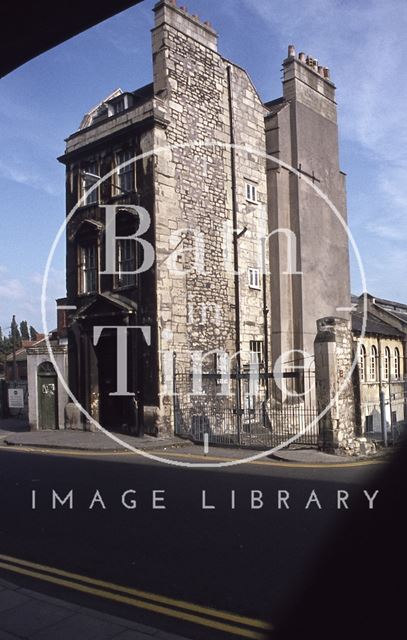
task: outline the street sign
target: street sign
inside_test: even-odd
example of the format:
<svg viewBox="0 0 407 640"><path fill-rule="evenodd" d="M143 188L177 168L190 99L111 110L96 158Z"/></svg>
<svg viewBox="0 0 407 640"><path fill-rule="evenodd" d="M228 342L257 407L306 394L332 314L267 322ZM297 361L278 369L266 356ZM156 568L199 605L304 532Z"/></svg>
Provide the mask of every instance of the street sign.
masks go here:
<svg viewBox="0 0 407 640"><path fill-rule="evenodd" d="M8 390L8 403L9 409L20 409L24 408L24 390L21 388L13 388Z"/></svg>

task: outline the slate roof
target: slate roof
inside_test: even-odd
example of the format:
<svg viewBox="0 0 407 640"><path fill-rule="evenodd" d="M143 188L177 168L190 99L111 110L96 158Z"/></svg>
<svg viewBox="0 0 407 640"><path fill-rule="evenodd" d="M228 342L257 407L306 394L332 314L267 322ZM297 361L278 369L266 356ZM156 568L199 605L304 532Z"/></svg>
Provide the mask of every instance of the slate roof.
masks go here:
<svg viewBox="0 0 407 640"><path fill-rule="evenodd" d="M79 131L108 118L107 117L107 103L116 101L121 95L130 94L133 96L133 103L130 108L134 108L146 100L152 98L154 94L154 86L152 82L131 92L125 92L120 88L118 88L92 108L85 114L79 126Z"/></svg>
<svg viewBox="0 0 407 640"><path fill-rule="evenodd" d="M402 332L377 318L372 314L368 312L366 322L365 333L369 334L389 336L397 338L404 338L404 334ZM363 313L356 311L352 311L352 331L356 333L360 334L362 330L363 320Z"/></svg>
<svg viewBox="0 0 407 640"><path fill-rule="evenodd" d="M269 112L267 115L267 117L274 115L280 111L287 103L283 96L274 100L266 102L264 105Z"/></svg>

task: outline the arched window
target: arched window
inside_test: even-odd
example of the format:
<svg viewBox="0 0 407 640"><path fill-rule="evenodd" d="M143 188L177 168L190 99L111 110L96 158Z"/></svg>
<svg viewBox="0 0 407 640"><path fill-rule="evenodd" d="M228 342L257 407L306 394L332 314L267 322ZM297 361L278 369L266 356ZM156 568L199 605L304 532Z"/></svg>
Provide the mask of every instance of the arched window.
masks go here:
<svg viewBox="0 0 407 640"><path fill-rule="evenodd" d="M377 348L373 345L372 344L370 355L370 380L372 381L376 381L377 379Z"/></svg>
<svg viewBox="0 0 407 640"><path fill-rule="evenodd" d="M55 369L52 363L48 361L43 361L38 367L38 373L44 375L55 375Z"/></svg>
<svg viewBox="0 0 407 640"><path fill-rule="evenodd" d="M397 379L401 378L400 377L400 353L398 348L396 346L395 350L394 359L394 377Z"/></svg>
<svg viewBox="0 0 407 640"><path fill-rule="evenodd" d="M361 382L365 382L366 378L366 350L364 346L365 345L360 345L359 354L359 364L360 380Z"/></svg>
<svg viewBox="0 0 407 640"><path fill-rule="evenodd" d="M384 380L388 380L390 379L391 371L390 351L389 347L385 347L384 358L384 369L383 376Z"/></svg>

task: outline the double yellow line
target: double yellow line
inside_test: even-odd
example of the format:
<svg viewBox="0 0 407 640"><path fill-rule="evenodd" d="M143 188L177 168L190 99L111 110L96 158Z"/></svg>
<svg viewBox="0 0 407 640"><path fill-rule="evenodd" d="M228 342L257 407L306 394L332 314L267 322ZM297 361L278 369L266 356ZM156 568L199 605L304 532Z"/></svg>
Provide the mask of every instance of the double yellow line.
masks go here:
<svg viewBox="0 0 407 640"><path fill-rule="evenodd" d="M272 625L263 621L228 612L222 611L140 590L127 587L55 568L6 555L0 553L0 569L41 580L53 584L112 601L148 611L228 633L237 636L258 640L263 640L267 637L266 632L272 630Z"/></svg>

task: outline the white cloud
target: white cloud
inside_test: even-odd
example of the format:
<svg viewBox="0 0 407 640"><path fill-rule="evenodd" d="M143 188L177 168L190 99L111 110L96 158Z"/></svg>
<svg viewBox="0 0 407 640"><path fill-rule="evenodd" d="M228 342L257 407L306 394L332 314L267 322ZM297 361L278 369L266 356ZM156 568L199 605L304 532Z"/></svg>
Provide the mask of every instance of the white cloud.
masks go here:
<svg viewBox="0 0 407 640"><path fill-rule="evenodd" d="M12 315L14 314L18 322L25 319L42 332L41 304L41 293L43 274L38 273L34 273L26 284L17 279L12 279L8 280L4 276L0 281L0 298L2 302L0 310L0 325L4 329L9 326ZM51 267L48 281L46 307L47 323L49 329L54 328L56 321L56 308L55 299L65 295L65 274L64 270L59 270Z"/></svg>
<svg viewBox="0 0 407 640"><path fill-rule="evenodd" d="M26 293L25 289L23 285L19 280L15 279L11 279L3 278L0 284L0 298L3 300L17 300L24 299Z"/></svg>
<svg viewBox="0 0 407 640"><path fill-rule="evenodd" d="M372 241L365 251L364 263L372 289L377 288L376 295L391 296L401 295L401 300L407 300L407 273L405 251L407 235L407 121L404 108L407 103L407 84L405 80L407 5L404 0L349 2L342 0L311 0L299 3L295 0L242 0L245 6L268 24L284 52L290 43L319 60L320 64L330 67L332 80L336 85L341 138L353 144L354 152L352 162L367 161L372 168L370 184L363 184L364 166L358 173L363 177L352 193L352 201L359 203L350 213L350 219L358 234L368 234Z"/></svg>
<svg viewBox="0 0 407 640"><path fill-rule="evenodd" d="M406 156L402 142L407 140L407 123L404 117L407 87L404 81L406 48L405 33L407 25L407 8L404 0L393 0L385 3L380 0L358 3L344 2L340 0L309 0L301 3L291 0L285 2L264 0L241 0L247 7L258 14L271 28L285 50L287 44L294 43L300 49L319 59L322 64L332 67L332 78L338 88L338 98L342 119L341 125L342 133L348 136L352 141L356 140L379 156L386 155L389 160ZM396 138L397 146L392 144Z"/></svg>
<svg viewBox="0 0 407 640"><path fill-rule="evenodd" d="M26 165L24 165L20 162L15 162L10 160L9 162L0 161L0 176L14 182L35 188L45 192L50 195L59 195L64 191L60 184L56 185L44 175L41 175L35 170Z"/></svg>

